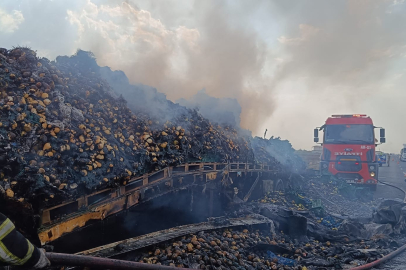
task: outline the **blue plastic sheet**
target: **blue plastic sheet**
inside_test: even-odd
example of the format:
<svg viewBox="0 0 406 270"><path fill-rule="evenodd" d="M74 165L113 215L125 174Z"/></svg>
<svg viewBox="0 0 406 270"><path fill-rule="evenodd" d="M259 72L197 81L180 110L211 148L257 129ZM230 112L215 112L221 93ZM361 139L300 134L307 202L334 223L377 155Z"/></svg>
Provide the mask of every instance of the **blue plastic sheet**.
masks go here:
<svg viewBox="0 0 406 270"><path fill-rule="evenodd" d="M320 224L325 226L329 228L336 228L340 227L341 223L342 222L337 222L334 218L330 216L325 216L327 217L324 217Z"/></svg>
<svg viewBox="0 0 406 270"><path fill-rule="evenodd" d="M288 258L283 258L285 257L278 256L272 252L271 251L267 251L267 256L271 259L277 258L278 260L278 264L280 264L288 266L295 266L296 261Z"/></svg>

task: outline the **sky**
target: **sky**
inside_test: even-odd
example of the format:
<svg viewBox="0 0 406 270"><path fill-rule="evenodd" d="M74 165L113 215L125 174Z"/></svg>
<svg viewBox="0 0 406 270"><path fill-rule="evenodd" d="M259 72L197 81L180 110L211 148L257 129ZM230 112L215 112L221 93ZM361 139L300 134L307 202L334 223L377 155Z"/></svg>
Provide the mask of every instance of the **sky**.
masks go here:
<svg viewBox="0 0 406 270"><path fill-rule="evenodd" d="M208 95L218 98L236 98L242 108L241 125L261 137L268 128L267 134L289 140L295 148L310 149L313 144L313 129L323 124L327 117L333 114L366 114L372 117L375 125L386 128L387 141L379 150L397 153L406 141L406 112L404 104L406 100L406 0L343 0L331 1L317 0L295 1L259 0L255 1L209 0L205 1L179 0L156 1L132 0L1 0L0 5L0 47L28 46L37 51L38 55L53 60L57 55L73 55L78 48L93 51L99 64L124 71L132 83L141 83L155 87L172 101L191 98L203 88Z"/></svg>

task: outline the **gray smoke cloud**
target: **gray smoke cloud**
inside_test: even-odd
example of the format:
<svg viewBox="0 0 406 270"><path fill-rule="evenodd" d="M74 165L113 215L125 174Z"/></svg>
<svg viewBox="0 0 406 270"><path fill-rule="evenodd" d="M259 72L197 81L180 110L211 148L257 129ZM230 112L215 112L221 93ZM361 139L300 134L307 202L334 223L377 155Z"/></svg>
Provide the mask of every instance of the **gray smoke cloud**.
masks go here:
<svg viewBox="0 0 406 270"><path fill-rule="evenodd" d="M188 100L182 98L176 101L182 106L193 109L197 109L204 117L215 123L226 124L230 124L234 126L240 126L241 107L236 99L226 98L215 98L207 94L205 89L202 89L195 95Z"/></svg>
<svg viewBox="0 0 406 270"><path fill-rule="evenodd" d="M309 149L312 144L312 128L322 125L327 117L334 114L364 113L371 116L377 126L384 126L388 132L387 143L382 146L381 150L396 152L400 149L406 129L397 124L394 116L405 116L401 109L406 97L403 90L406 79L406 30L403 26L406 22L406 1L371 1L311 1L311 3L304 1L271 1L272 16L283 25L283 32L277 38L279 45L279 64L274 74L273 83L278 95L277 109L273 115L269 126L277 130L277 134L294 142L294 146Z"/></svg>
<svg viewBox="0 0 406 270"><path fill-rule="evenodd" d="M346 101L346 110L358 110L360 96L378 91L390 74L393 63L403 54L406 34L402 26L406 22L404 13L398 11L405 3L390 1L343 1L328 3L324 1L302 2L260 1L256 6L228 1L196 1L184 8L175 2L165 5L150 4L146 6L149 10L144 10L145 2L139 1L120 3L107 1L105 5L88 1L87 8L79 12L68 12L69 21L80 29L78 42L94 52L101 63L124 71L132 83L142 83L152 86L165 93L169 99L174 100L181 98L188 99L204 87L208 95L218 98L236 98L242 107L241 122L242 127L250 129L258 134L262 125L273 113L277 104L274 98L275 90L287 81L300 80L305 87L315 94L341 93L339 98ZM274 35L272 26L268 29L263 25L279 22L279 35L275 37L276 42L266 42L267 36Z"/></svg>
<svg viewBox="0 0 406 270"><path fill-rule="evenodd" d="M340 91L349 98L354 98L354 94L365 94L366 91L377 90L391 73L395 62L405 56L406 49L406 29L400 25L406 24L405 5L404 1L381 1L364 0L360 1L337 1L330 3L325 1L299 2L289 2L283 1L273 2L276 9L275 14L281 17L286 16L287 22L285 26L287 34L278 37L285 59L276 74L274 84L295 77L304 78L309 87L317 91L324 90Z"/></svg>
<svg viewBox="0 0 406 270"><path fill-rule="evenodd" d="M165 93L169 99L189 98L195 94L204 87L209 95L219 98L236 98L242 108L241 123L243 127L255 130L263 119L269 117L273 110L272 89L267 87L269 78L263 71L266 61L266 45L256 32L243 25L242 21L237 24L232 23L236 12L231 11L226 1L195 1L193 7L194 12L194 29L183 26L169 28L160 21L154 18L151 13L141 9L131 3L126 3L107 5L97 5L92 2L88 1L87 8L78 12L68 11L68 16L71 23L77 25L79 29L79 43L81 47L92 51L96 56L100 64L123 70L132 83L140 83L150 85ZM108 16L111 21L100 19Z"/></svg>

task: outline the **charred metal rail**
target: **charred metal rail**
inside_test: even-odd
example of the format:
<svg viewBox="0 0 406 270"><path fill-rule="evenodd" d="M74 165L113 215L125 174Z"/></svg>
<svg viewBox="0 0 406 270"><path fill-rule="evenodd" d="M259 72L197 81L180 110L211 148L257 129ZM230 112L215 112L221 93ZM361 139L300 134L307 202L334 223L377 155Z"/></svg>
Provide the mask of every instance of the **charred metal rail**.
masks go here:
<svg viewBox="0 0 406 270"><path fill-rule="evenodd" d="M186 270L186 268L180 268L153 264L149 264L136 262L111 259L96 257L77 255L66 254L58 253L46 253L47 258L49 259L52 265L69 266L85 267L89 267L93 269L116 269L129 270L134 269L147 270L152 269L157 270L173 270L175 269Z"/></svg>
<svg viewBox="0 0 406 270"><path fill-rule="evenodd" d="M259 226L265 224L270 224L272 221L265 217L260 215L251 215L246 217L229 219L217 218L210 222L205 222L194 224L184 225L139 236L112 243L76 253L76 255L87 255L101 257L115 257L119 255L126 254L136 250L154 245L190 234L194 234L203 231L216 230L216 229L246 226ZM120 245L120 249L115 248Z"/></svg>
<svg viewBox="0 0 406 270"><path fill-rule="evenodd" d="M164 190L162 194L190 185L197 182L202 183L217 180L225 173L229 174L236 173L246 174L261 173L274 173L271 166L245 163L192 163L174 167L168 167L160 171L133 178L124 186L102 190L56 206L42 210L41 226L38 231L38 235L42 245L51 242L59 238L63 235L71 232L75 229L83 227L91 220L102 220L107 217L128 209L136 205L141 201L145 201L155 196L150 194L155 192L154 187L159 186L160 190Z"/></svg>

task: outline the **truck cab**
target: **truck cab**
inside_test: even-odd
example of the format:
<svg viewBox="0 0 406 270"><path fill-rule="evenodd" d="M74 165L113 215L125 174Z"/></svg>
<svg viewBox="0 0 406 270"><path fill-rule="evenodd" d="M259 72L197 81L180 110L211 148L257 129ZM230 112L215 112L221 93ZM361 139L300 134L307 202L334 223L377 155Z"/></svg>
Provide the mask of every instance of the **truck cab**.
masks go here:
<svg viewBox="0 0 406 270"><path fill-rule="evenodd" d="M339 179L342 179L348 183L357 184L366 184L376 188L379 166L376 160L375 149L378 141L375 137L374 127L372 119L366 115L358 114L353 115L334 115L328 118L323 126L314 130L315 142L319 142L318 132L323 130L322 152L320 166L320 172L322 176L333 176ZM380 135L380 142L385 143L385 130L381 128Z"/></svg>

